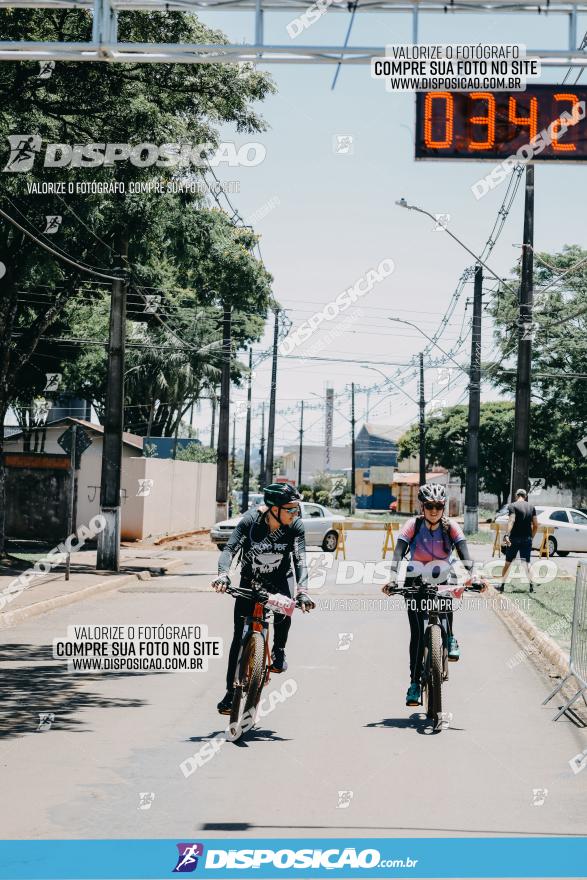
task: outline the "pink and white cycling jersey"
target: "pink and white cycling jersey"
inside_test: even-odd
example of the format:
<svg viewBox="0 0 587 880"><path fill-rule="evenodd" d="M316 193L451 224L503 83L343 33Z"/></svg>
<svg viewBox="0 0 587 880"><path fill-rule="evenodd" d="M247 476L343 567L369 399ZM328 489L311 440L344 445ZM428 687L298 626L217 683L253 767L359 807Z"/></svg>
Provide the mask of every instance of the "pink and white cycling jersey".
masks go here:
<svg viewBox="0 0 587 880"><path fill-rule="evenodd" d="M424 520L421 525L416 535L416 516L407 521L397 536L410 544L411 560L426 563L435 560L448 560L454 546L459 542L465 540L465 536L459 525L451 520L448 535L449 541L444 537L442 525L431 532ZM447 549L446 543L450 545Z"/></svg>

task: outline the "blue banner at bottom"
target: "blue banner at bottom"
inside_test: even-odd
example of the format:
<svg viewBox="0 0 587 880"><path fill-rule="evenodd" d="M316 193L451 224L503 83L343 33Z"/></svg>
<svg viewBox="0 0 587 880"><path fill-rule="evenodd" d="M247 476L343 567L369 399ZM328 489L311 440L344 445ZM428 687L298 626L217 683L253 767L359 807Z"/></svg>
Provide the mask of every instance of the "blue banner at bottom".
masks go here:
<svg viewBox="0 0 587 880"><path fill-rule="evenodd" d="M585 878L587 874L587 837L531 838L410 838L250 839L108 840L72 840L0 841L0 880L159 880L183 874L198 878L253 878L360 877L387 880L391 878Z"/></svg>

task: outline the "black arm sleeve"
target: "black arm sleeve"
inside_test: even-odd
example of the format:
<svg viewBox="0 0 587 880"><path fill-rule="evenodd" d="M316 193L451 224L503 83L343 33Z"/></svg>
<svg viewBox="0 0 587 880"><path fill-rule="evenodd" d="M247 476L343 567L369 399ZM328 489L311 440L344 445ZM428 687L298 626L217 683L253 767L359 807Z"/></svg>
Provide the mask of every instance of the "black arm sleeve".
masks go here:
<svg viewBox="0 0 587 880"><path fill-rule="evenodd" d="M409 543L402 538L398 538L395 547L392 560L392 566L392 570L394 570L398 567L393 565L395 563L401 561L408 551L409 547Z"/></svg>
<svg viewBox="0 0 587 880"><path fill-rule="evenodd" d="M233 560L238 551L242 547L244 553L244 546L248 539L248 531L247 518L243 517L239 522L232 532L228 541L218 560L218 574L228 574Z"/></svg>
<svg viewBox="0 0 587 880"><path fill-rule="evenodd" d="M306 591L308 586L308 575L306 562L305 531L302 522L298 520L294 526L294 534L292 552L292 558L297 584L297 589Z"/></svg>
<svg viewBox="0 0 587 880"><path fill-rule="evenodd" d="M470 555L469 549L466 540L462 540L457 542L455 546L456 551L460 559L464 563L464 567L469 571L471 571L473 567L474 563Z"/></svg>

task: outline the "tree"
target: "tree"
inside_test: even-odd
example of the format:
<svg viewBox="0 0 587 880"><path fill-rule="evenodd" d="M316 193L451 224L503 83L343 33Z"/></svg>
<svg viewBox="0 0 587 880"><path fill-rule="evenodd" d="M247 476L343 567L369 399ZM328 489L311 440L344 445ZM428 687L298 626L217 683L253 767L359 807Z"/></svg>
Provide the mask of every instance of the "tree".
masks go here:
<svg viewBox="0 0 587 880"><path fill-rule="evenodd" d="M508 402L487 402L481 404L479 438L479 486L482 491L497 495L500 507L509 493L514 415L513 403ZM437 465L445 468L460 479L461 483L465 482L467 455L467 431L468 407L461 405L434 412L426 421L426 457L429 465ZM416 455L419 449L419 436L418 425L414 424L400 439L398 453L400 459Z"/></svg>
<svg viewBox="0 0 587 880"><path fill-rule="evenodd" d="M581 453L577 444L587 435L587 386L585 379L587 324L587 251L576 245L565 245L560 253L535 252L534 296L535 300L534 325L527 330L533 334L532 359L531 474L544 477L549 485L564 484L578 491L587 484L587 459ZM515 291L508 289L494 300L491 311L495 324L495 339L500 357L488 366L487 374L496 387L513 395L515 387L515 355L517 348L517 331L518 309Z"/></svg>
<svg viewBox="0 0 587 880"><path fill-rule="evenodd" d="M270 78L250 65L190 65L57 63L49 79L39 79L37 62L6 62L0 65L0 143L15 137L14 146L33 163L29 171L20 171L14 156L7 156L3 177L3 210L9 214L0 221L0 252L5 270L0 308L0 423L3 427L8 408L23 391L31 402L40 393L45 371L32 361L40 343L73 299L93 302L111 283L72 266L31 241L31 234L86 267L97 267L106 276L130 271L133 288L203 290L206 303L218 296L210 282L216 263L221 262L225 291L241 296L243 280L256 271L244 255L244 242L226 233L226 218L218 219L219 212L203 211L201 194L167 192L167 186L186 179L185 169L167 166L138 167L136 163L112 161L99 167L43 167L40 147L49 144L211 144L208 153L219 143L217 127L230 122L241 132L261 132L266 125L251 105L274 90ZM57 41L85 41L91 37L92 17L88 10L35 10L10 8L0 21L2 40ZM225 41L223 35L204 26L193 14L148 12L122 12L119 17L120 40L130 42L208 43ZM155 180L163 191L130 193L129 184ZM111 189L105 192L77 194L77 183L89 181ZM57 235L44 235L48 217L63 217ZM75 190L65 198L48 187L71 184ZM228 265L241 268L233 285L229 278ZM0 510L4 507L3 472L0 468ZM22 383L22 374L31 365L32 382ZM251 295L263 312L256 287ZM199 263L190 262L197 250L203 258ZM271 279L265 271L264 283L267 288ZM98 351L95 364L103 362Z"/></svg>

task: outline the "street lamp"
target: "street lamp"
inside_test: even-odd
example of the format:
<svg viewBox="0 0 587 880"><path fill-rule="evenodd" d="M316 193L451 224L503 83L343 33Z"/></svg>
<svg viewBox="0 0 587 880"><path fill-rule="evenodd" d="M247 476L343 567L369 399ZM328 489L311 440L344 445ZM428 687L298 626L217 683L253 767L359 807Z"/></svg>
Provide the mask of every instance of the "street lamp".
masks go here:
<svg viewBox="0 0 587 880"><path fill-rule="evenodd" d="M473 257L477 263L483 265L492 276L501 284L505 284L509 286L507 281L499 276L477 255L453 233L449 230L447 226L444 226L444 231ZM436 217L431 213L422 208L413 205L409 205L405 199L396 200L396 204L401 207L419 212L430 218L436 223L438 222Z"/></svg>

